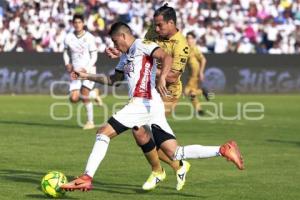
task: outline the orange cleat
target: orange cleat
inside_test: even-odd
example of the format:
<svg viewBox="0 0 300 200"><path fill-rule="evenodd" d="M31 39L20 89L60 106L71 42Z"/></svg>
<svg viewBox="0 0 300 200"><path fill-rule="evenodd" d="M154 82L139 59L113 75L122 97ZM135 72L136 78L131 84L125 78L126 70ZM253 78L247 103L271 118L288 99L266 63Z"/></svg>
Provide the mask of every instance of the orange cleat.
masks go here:
<svg viewBox="0 0 300 200"><path fill-rule="evenodd" d="M81 190L82 191L88 191L92 189L92 177L86 174L85 174L81 176L76 178L76 179L68 183L64 184L60 186L61 189L67 191Z"/></svg>
<svg viewBox="0 0 300 200"><path fill-rule="evenodd" d="M219 151L221 155L227 159L227 160L231 161L236 165L238 169L243 170L244 168L243 158L242 157L239 149L235 141L229 141L221 146Z"/></svg>

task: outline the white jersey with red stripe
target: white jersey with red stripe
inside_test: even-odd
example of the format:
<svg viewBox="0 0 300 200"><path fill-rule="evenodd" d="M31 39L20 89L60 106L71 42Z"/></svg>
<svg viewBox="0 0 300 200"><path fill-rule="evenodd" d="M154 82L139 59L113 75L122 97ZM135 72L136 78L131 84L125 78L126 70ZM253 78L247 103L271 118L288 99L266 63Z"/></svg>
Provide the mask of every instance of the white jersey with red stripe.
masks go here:
<svg viewBox="0 0 300 200"><path fill-rule="evenodd" d="M136 39L126 54L122 55L119 63L116 68L116 71L123 71L128 84L130 101L120 110L113 115L114 119L127 128L140 127L144 125L150 126L155 125L164 131L161 133L167 133L175 136L165 117L165 111L163 102L155 87L156 69L157 69L155 60L152 56L153 52L159 47L156 43L145 40ZM112 123L111 125L117 130L117 128Z"/></svg>
<svg viewBox="0 0 300 200"><path fill-rule="evenodd" d="M151 54L159 47L156 43L146 40L136 39L129 49L127 53L123 53L118 64L116 67L116 71L120 71L124 72L125 78L128 82L129 98L138 97L150 100L160 99L160 96L155 87L156 69L157 69L155 61Z"/></svg>

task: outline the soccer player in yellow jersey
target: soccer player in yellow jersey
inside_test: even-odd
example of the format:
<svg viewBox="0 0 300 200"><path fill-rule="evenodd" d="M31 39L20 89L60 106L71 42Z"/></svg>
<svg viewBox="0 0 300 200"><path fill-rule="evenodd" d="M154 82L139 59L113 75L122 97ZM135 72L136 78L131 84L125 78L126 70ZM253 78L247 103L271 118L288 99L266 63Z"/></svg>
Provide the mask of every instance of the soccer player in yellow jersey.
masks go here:
<svg viewBox="0 0 300 200"><path fill-rule="evenodd" d="M173 57L173 64L167 78L167 87L169 95L163 98L165 104L165 108L166 114L170 114L175 107L182 93L182 87L181 76L184 71L189 55L189 47L184 36L176 27L176 14L173 8L169 7L165 5L156 11L154 15L154 24L151 26L146 35L145 38L153 41L157 43L162 49ZM158 63L157 77L160 75L160 68L162 64ZM172 10L174 11L174 15L172 15Z"/></svg>
<svg viewBox="0 0 300 200"><path fill-rule="evenodd" d="M188 32L186 36L187 41L190 48L190 54L188 60L187 66L189 73L189 78L186 86L184 90L185 95L189 97L193 105L194 109L199 115L203 115L204 111L201 109L201 105L198 99L198 96L202 94L202 90L198 88L200 83L201 84L204 80L204 71L206 63L206 59L204 55L201 53L196 45L196 38L194 33L192 32ZM204 94L206 97L207 98L207 94Z"/></svg>
<svg viewBox="0 0 300 200"><path fill-rule="evenodd" d="M154 23L149 29L145 36L146 39L156 42L163 50L172 56L173 60L172 64L171 69L167 75L166 82L167 89L168 91L168 95L163 97L162 98L164 102L166 115L170 114L175 107L182 93L182 87L181 76L185 69L189 55L189 47L187 43L186 39L182 33L177 29L176 24L176 13L174 9L166 4L165 5L156 10L154 14ZM160 159L170 165L174 170L176 174L177 180L177 184L176 189L181 190L185 183L186 174L189 171L190 165L187 161L173 161L166 156L161 149L158 149L158 154ZM161 64L158 60L157 71L157 77L159 77L161 72ZM164 135L167 136L161 141L155 141L159 144L173 139L174 138L167 138L168 135Z"/></svg>

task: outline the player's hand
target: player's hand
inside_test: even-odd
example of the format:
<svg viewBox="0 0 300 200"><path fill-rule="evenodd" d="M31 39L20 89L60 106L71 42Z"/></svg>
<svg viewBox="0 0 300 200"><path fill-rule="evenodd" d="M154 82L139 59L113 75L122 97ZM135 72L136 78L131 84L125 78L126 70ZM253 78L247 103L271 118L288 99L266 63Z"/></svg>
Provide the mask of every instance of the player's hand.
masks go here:
<svg viewBox="0 0 300 200"><path fill-rule="evenodd" d="M200 72L199 75L199 81L202 82L205 80L205 76L203 72Z"/></svg>
<svg viewBox="0 0 300 200"><path fill-rule="evenodd" d="M168 91L166 87L166 82L165 78L160 77L157 83L157 88L159 92L162 96L166 96L168 95Z"/></svg>
<svg viewBox="0 0 300 200"><path fill-rule="evenodd" d="M118 58L120 57L122 53L118 50L117 49L112 47L109 47L105 49L106 54L111 58L113 59Z"/></svg>
<svg viewBox="0 0 300 200"><path fill-rule="evenodd" d="M73 67L72 64L67 64L66 67L67 72L71 73L73 71Z"/></svg>

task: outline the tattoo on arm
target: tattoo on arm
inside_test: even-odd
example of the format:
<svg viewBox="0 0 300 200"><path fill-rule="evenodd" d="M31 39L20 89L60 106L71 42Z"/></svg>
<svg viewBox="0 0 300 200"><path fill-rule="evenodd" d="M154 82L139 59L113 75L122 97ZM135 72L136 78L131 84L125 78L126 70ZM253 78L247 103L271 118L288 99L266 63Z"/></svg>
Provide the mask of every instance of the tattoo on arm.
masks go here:
<svg viewBox="0 0 300 200"><path fill-rule="evenodd" d="M117 72L114 75L108 76L104 74L89 74L87 78L88 80L100 83L101 84L108 85L112 86L115 82L120 81L122 81L124 78L123 73Z"/></svg>
<svg viewBox="0 0 300 200"><path fill-rule="evenodd" d="M109 77L104 74L88 74L87 79L91 81L97 82L105 85L111 85L111 81Z"/></svg>

